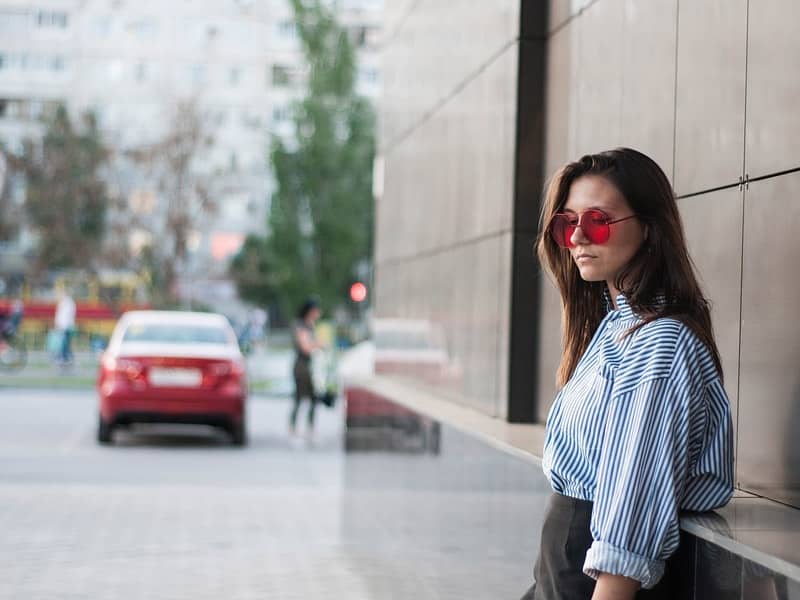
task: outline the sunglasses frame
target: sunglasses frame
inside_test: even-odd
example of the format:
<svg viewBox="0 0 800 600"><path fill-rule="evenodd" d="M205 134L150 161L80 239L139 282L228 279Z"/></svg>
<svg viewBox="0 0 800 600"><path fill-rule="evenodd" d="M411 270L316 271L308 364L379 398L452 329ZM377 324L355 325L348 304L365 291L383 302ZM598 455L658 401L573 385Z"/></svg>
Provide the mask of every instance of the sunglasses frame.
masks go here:
<svg viewBox="0 0 800 600"><path fill-rule="evenodd" d="M585 237L592 243L597 245L601 245L606 243L610 237L610 225L631 219L637 216L635 214L617 219L611 219L604 211L595 208L591 208L579 213L566 213L562 212L554 214L551 219L547 229L550 236L557 245L562 248L571 248L576 246L570 242L570 240L576 228L580 227ZM599 239L593 239L593 235L587 234L587 229L584 225L584 216L590 213L600 214L603 218L602 223L597 223L604 227L606 232L601 242ZM558 218L572 219L573 215L577 215L577 221L574 225L570 220L568 227L565 227L564 244L559 243L553 227ZM573 229L570 235L566 235L566 231L570 225Z"/></svg>

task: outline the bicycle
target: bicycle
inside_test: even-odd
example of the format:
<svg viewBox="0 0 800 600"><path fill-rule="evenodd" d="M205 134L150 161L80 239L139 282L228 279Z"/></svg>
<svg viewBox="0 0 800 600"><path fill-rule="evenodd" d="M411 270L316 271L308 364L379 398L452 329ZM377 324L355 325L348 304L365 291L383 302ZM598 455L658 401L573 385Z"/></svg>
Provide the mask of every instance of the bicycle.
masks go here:
<svg viewBox="0 0 800 600"><path fill-rule="evenodd" d="M0 369L7 371L21 370L27 364L27 349L24 340L14 335L6 335L0 336Z"/></svg>

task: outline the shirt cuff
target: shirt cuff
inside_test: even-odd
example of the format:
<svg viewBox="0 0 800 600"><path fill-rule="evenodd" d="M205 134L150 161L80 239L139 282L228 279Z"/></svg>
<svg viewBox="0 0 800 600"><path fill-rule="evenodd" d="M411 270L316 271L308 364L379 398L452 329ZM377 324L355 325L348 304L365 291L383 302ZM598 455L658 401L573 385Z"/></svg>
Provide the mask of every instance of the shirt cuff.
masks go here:
<svg viewBox="0 0 800 600"><path fill-rule="evenodd" d="M628 577L639 581L645 589L653 588L664 574L665 562L660 560L652 560L617 547L605 542L594 541L588 550L582 572L596 580L602 572Z"/></svg>

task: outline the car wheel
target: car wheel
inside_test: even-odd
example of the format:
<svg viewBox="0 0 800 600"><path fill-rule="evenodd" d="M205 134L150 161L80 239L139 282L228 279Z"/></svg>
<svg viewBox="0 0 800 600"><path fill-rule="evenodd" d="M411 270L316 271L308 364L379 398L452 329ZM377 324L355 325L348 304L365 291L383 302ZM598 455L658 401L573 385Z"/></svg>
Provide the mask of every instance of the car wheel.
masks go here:
<svg viewBox="0 0 800 600"><path fill-rule="evenodd" d="M245 423L241 422L242 423L236 424L231 426L230 431L231 440L234 446L243 446L247 445L247 433Z"/></svg>
<svg viewBox="0 0 800 600"><path fill-rule="evenodd" d="M103 420L102 416L99 416L98 421L97 439L100 444L108 444L112 443L113 426L109 423Z"/></svg>

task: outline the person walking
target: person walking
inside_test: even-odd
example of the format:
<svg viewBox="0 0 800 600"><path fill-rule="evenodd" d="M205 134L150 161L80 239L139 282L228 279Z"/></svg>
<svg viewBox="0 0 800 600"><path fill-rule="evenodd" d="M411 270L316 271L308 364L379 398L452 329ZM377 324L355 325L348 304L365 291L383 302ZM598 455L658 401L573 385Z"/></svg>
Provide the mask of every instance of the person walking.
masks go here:
<svg viewBox="0 0 800 600"><path fill-rule="evenodd" d="M296 321L293 327L293 344L295 352L295 358L293 373L295 387L293 407L290 414L290 433L294 438L297 434L297 418L303 397L309 401L307 438L309 441L313 440L316 405L317 401L313 383L311 368L312 352L325 347L315 339L314 327L321 314L318 302L315 298L310 298L303 303L298 312Z"/></svg>
<svg viewBox="0 0 800 600"><path fill-rule="evenodd" d="M713 335L708 302L702 294L689 257L674 193L663 171L648 156L627 147L585 156L560 168L548 187L542 213L543 230L538 241L538 255L559 288L563 312L563 348L557 376L559 391L548 415L542 466L553 490L546 510L533 584L523 600L627 600L635 598L680 598L681 573L679 511L705 511L726 505L733 492L733 445L730 406L723 385L720 358Z"/></svg>
<svg viewBox="0 0 800 600"><path fill-rule="evenodd" d="M68 291L64 290L61 294L56 309L54 323L55 328L59 333L61 337L60 351L58 357L59 362L62 366L66 366L72 363L73 357L71 346L71 338L75 327L76 309L76 304Z"/></svg>

